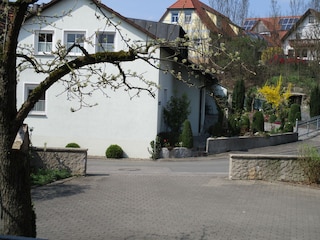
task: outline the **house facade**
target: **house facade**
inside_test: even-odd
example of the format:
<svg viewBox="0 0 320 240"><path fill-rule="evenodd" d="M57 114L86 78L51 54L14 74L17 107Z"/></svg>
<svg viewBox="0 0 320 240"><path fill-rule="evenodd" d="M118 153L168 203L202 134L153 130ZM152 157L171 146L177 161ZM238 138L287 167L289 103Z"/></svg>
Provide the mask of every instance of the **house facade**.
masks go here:
<svg viewBox="0 0 320 240"><path fill-rule="evenodd" d="M130 62L100 64L84 68L65 77L48 89L24 121L32 129L31 136L32 145L40 147L64 147L67 143L76 142L83 148L88 148L88 155L104 156L108 145L117 144L122 147L127 157L138 158L150 158L148 149L158 133L167 130L163 120L163 110L172 95L179 96L186 93L191 103L191 113L189 117L194 135L198 135L203 131L205 119L205 112L208 105L215 107L215 103L206 95L206 86L213 87L216 80L202 74L198 78L190 76L188 70L174 61L167 61L172 54L172 49L166 46L153 49L149 49L148 56L152 56L152 60L147 60L140 58ZM29 64L19 62L18 69L23 70L19 75L19 81L17 87L17 104L18 109L26 99L31 91L43 81L52 68L59 66L59 54L63 54L69 49L67 59L71 60L84 54L83 49L89 54L104 51L112 51L117 52L139 46L143 47L149 42L161 38L184 37L185 33L180 26L126 18L96 0L54 0L47 4L42 6L40 14L27 18L19 36L19 52L31 55L41 66L37 73ZM155 97L151 97L148 91L131 90L128 86L147 87L146 82L152 83L155 87L151 90ZM173 75L168 73L173 69L191 82L193 87L179 80ZM119 67L125 71L127 85L123 84ZM77 89L84 93L79 97ZM109 82L103 85L102 80ZM78 82L74 83L75 77Z"/></svg>
<svg viewBox="0 0 320 240"><path fill-rule="evenodd" d="M196 48L189 51L189 58L194 62L201 62L203 54L208 51L210 46L213 44L212 39L217 38L218 35L227 38L232 38L239 35L241 28L235 24L227 17L202 2L198 0L179 0L169 6L163 16L161 17L160 22L180 25L186 32L188 37L194 41Z"/></svg>
<svg viewBox="0 0 320 240"><path fill-rule="evenodd" d="M287 33L283 36L282 41L282 46L284 50L284 54L292 58L292 57L297 58L303 60L319 60L320 42L320 13L312 9L308 9L305 13Z"/></svg>

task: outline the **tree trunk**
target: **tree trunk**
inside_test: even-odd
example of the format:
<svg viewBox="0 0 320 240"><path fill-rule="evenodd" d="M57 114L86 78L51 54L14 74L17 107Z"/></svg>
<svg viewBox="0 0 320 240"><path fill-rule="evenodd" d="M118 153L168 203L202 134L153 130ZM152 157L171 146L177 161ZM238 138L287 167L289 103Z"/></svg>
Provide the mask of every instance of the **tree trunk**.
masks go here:
<svg viewBox="0 0 320 240"><path fill-rule="evenodd" d="M24 153L18 150L13 150L12 147L17 133L22 123L15 121L17 112L16 107L16 83L15 54L7 54L8 58L4 57L0 58L0 209L0 234L22 236L35 237L35 219L32 208L30 188L30 170L27 153L28 151Z"/></svg>
<svg viewBox="0 0 320 240"><path fill-rule="evenodd" d="M30 188L30 170L28 158L26 154L18 150L6 149L5 144L1 141L0 145L1 151L5 150L7 154L1 155L1 173L0 178L1 192L0 190L1 198L1 233L7 235L12 235L32 237L36 237L35 220L35 216L32 208Z"/></svg>

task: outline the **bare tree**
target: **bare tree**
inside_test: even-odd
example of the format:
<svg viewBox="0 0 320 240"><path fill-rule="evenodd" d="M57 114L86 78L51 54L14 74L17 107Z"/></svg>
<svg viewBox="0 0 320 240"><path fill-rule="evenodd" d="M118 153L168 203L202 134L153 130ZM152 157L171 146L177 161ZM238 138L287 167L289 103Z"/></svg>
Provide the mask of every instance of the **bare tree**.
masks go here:
<svg viewBox="0 0 320 240"><path fill-rule="evenodd" d="M239 25L242 25L245 18L247 17L249 8L249 0L227 0L223 1L219 0L210 0L209 2L212 7L213 8L219 12L225 15L230 18L233 22Z"/></svg>
<svg viewBox="0 0 320 240"><path fill-rule="evenodd" d="M270 8L271 12L270 13L271 17L274 17L275 18L280 16L281 14L280 6L279 5L277 0L271 0L270 7L271 5L271 10Z"/></svg>
<svg viewBox="0 0 320 240"><path fill-rule="evenodd" d="M297 16L303 14L303 11L305 11L304 6L304 0L290 0L290 15L295 16Z"/></svg>
<svg viewBox="0 0 320 240"><path fill-rule="evenodd" d="M308 4L307 3L307 8L310 8L315 10L320 11L320 0L310 0Z"/></svg>

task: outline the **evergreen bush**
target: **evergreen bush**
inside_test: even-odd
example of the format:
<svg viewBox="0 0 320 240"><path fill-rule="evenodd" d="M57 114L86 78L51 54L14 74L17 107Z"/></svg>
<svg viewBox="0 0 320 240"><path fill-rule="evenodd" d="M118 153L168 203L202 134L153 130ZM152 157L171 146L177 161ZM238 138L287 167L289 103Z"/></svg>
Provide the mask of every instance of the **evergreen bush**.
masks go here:
<svg viewBox="0 0 320 240"><path fill-rule="evenodd" d="M245 93L245 89L244 80L242 79L240 80L238 80L235 85L232 97L232 108L233 108L235 112L240 112L244 109Z"/></svg>
<svg viewBox="0 0 320 240"><path fill-rule="evenodd" d="M310 109L310 117L312 117L320 115L320 100L319 102L320 96L320 88L318 84L317 86L313 87L311 91L310 97L310 101L309 105Z"/></svg>
<svg viewBox="0 0 320 240"><path fill-rule="evenodd" d="M158 159L159 157L160 159L160 154L162 146L161 142L161 138L158 136L156 136L156 140L152 140L150 143L151 150L148 149L149 153L151 154L151 158L154 160Z"/></svg>
<svg viewBox="0 0 320 240"><path fill-rule="evenodd" d="M299 104L294 103L294 104L291 105L290 108L288 116L288 121L292 123L293 125L296 121L296 119L301 120L301 109Z"/></svg>
<svg viewBox="0 0 320 240"><path fill-rule="evenodd" d="M236 136L240 134L240 118L238 114L233 114L229 116L228 123L229 131L232 136Z"/></svg>
<svg viewBox="0 0 320 240"><path fill-rule="evenodd" d="M67 148L80 148L80 145L76 143L69 143L64 147Z"/></svg>
<svg viewBox="0 0 320 240"><path fill-rule="evenodd" d="M114 158L118 159L123 157L123 151L121 147L118 145L115 144L111 145L107 148L106 153L106 157L109 158Z"/></svg>
<svg viewBox="0 0 320 240"><path fill-rule="evenodd" d="M193 148L193 135L191 125L189 120L185 120L183 124L183 128L181 136L182 146L183 147L189 148Z"/></svg>
<svg viewBox="0 0 320 240"><path fill-rule="evenodd" d="M254 133L257 132L264 132L264 116L262 112L260 111L258 111L254 113L252 121L252 130Z"/></svg>

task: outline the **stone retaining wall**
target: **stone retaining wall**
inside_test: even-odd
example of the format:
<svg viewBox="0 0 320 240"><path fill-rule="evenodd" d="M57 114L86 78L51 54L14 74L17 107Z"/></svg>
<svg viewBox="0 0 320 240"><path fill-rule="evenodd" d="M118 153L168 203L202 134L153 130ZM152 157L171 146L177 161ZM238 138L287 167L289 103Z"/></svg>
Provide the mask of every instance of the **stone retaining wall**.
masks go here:
<svg viewBox="0 0 320 240"><path fill-rule="evenodd" d="M208 138L207 143L206 150L208 154L214 154L231 151L244 151L249 149L262 147L271 146L287 143L298 141L298 133L286 133L282 134L276 134L265 137L263 136L250 136L232 137L228 138L224 137L218 138Z"/></svg>
<svg viewBox="0 0 320 240"><path fill-rule="evenodd" d="M71 148L38 148L34 147L32 150L31 167L39 168L52 169L66 169L70 171L72 175L86 175L87 159L87 149Z"/></svg>
<svg viewBox="0 0 320 240"><path fill-rule="evenodd" d="M309 172L308 167L310 165L306 162L310 160L301 160L298 156L282 155L260 155L238 154L230 154L229 175L229 180L255 180L278 181L303 182L308 182L309 178L307 173Z"/></svg>

